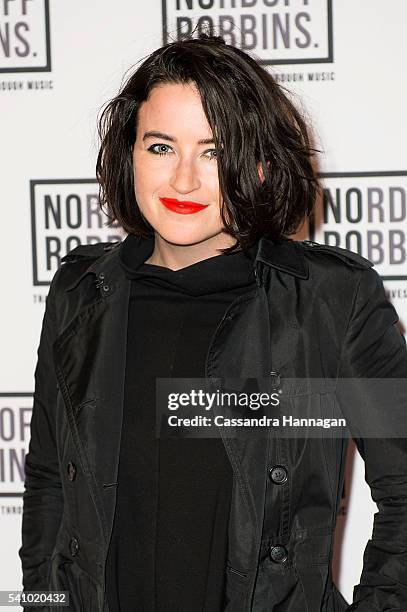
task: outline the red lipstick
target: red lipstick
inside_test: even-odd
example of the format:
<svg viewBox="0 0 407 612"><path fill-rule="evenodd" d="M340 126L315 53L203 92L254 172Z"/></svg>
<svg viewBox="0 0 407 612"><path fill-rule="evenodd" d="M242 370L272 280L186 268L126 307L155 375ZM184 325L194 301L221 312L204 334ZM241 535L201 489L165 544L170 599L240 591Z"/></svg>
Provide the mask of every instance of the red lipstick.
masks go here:
<svg viewBox="0 0 407 612"><path fill-rule="evenodd" d="M161 202L165 207L174 212L181 214L190 214L198 212L203 209L207 207L207 205L203 205L196 202L183 200L183 202L173 198L159 198Z"/></svg>

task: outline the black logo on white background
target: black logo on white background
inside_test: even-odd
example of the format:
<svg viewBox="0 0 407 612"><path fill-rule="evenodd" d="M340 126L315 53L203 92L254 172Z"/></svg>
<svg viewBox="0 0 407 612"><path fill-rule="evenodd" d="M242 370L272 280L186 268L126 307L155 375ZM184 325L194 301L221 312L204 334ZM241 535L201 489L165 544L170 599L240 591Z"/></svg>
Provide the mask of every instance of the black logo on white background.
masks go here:
<svg viewBox="0 0 407 612"><path fill-rule="evenodd" d="M236 2L219 0L163 0L163 42L165 43L188 36L197 27L198 31L203 31L222 36L226 43L232 44L255 54L262 64L287 64L332 63L333 57L332 0L265 0L261 2L257 0L240 0Z"/></svg>
<svg viewBox="0 0 407 612"><path fill-rule="evenodd" d="M372 261L383 280L407 280L407 172L403 171L375 172L321 173L324 189L322 210L318 212L314 227L310 236L318 242L346 248L358 253Z"/></svg>
<svg viewBox="0 0 407 612"><path fill-rule="evenodd" d="M100 242L121 240L123 236L117 227L105 227L107 218L100 209L99 203L97 182L93 179L70 179L50 180L30 180L32 241L33 281L35 286L49 285L55 272L59 266L62 258L66 253L81 244L87 244Z"/></svg>
<svg viewBox="0 0 407 612"><path fill-rule="evenodd" d="M0 497L7 497L21 496L23 491L24 475L24 465L25 457L28 451L33 398L32 393L0 393Z"/></svg>
<svg viewBox="0 0 407 612"><path fill-rule="evenodd" d="M50 33L49 0L1 0L0 5L0 72L7 73L30 72L49 72L51 68Z"/></svg>

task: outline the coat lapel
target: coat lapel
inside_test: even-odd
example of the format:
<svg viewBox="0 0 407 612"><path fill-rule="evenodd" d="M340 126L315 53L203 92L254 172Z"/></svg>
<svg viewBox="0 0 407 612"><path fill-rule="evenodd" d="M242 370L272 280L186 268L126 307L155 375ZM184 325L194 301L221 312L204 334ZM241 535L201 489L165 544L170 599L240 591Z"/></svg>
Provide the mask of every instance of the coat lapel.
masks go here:
<svg viewBox="0 0 407 612"><path fill-rule="evenodd" d="M234 302L225 314L215 334L208 352L206 374L207 379L230 379L230 389L237 390L243 387L247 378L257 379L259 391L272 393L274 382L271 373L279 374L280 379L295 376L297 348L302 343L298 320L298 305L293 297L298 293L296 285L307 277L307 270L297 252L284 245L288 250L286 256L277 249L278 253L273 253L273 266L257 266L258 286L254 292L245 295ZM229 523L229 538L233 545L228 552L231 566L242 572L250 572L250 568L256 567L261 543L268 473L267 469L278 455L282 458L283 443L275 439L275 435L272 429L262 435L249 428L241 428L237 435L230 437L226 428L219 427L220 433L233 469L236 483ZM258 260L269 264L269 258L263 243L263 249L259 249Z"/></svg>
<svg viewBox="0 0 407 612"><path fill-rule="evenodd" d="M206 378L215 382L218 377L224 380L231 390L243 389L247 378L254 379L261 379L262 390L265 391L264 385L271 368L269 313L266 292L262 286L236 300L227 311L213 338L207 355ZM222 439L233 470L236 484L229 524L229 538L234 544L229 550L229 562L236 570L245 571L255 564L261 538L264 500L266 484L266 471L259 467L267 465L268 447L269 441L267 435L260 438L248 429L242 428L235 437L230 437L230 428L219 427L219 434ZM216 409L215 413L222 415L222 410Z"/></svg>
<svg viewBox="0 0 407 612"><path fill-rule="evenodd" d="M117 253L112 252L99 259L72 285L67 290L66 297L74 303L78 301L76 293L80 288L82 306L54 344L54 359L61 391L71 432L84 469L91 477L95 496L104 515L105 528L108 532L113 519L121 434L125 371L128 310L130 283L125 277L117 261Z"/></svg>

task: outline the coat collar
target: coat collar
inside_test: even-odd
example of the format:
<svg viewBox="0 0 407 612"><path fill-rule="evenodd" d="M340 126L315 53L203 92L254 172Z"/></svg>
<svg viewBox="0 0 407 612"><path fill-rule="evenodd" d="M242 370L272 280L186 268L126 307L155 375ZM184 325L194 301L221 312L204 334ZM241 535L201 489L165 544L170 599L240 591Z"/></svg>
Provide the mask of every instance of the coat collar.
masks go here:
<svg viewBox="0 0 407 612"><path fill-rule="evenodd" d="M263 270L265 265L290 275L303 279L308 279L308 266L297 242L290 239L272 240L264 236L259 239L257 252L254 262L255 272L258 285L262 285ZM86 245L78 248L76 255L80 258L86 259L96 257L89 267L67 287L65 291L70 291L76 288L85 276L92 273L98 277L98 286L102 288L102 294L106 297L111 294L117 285L118 279L124 278L123 270L118 259L122 242L98 244L99 248L96 253L86 253ZM69 253L62 261L69 261Z"/></svg>
<svg viewBox="0 0 407 612"><path fill-rule="evenodd" d="M265 237L260 238L256 259L256 263L260 261L265 264L282 272L295 276L304 280L308 278L308 267L302 251L299 247L299 243L290 239L282 239L278 241L273 241Z"/></svg>

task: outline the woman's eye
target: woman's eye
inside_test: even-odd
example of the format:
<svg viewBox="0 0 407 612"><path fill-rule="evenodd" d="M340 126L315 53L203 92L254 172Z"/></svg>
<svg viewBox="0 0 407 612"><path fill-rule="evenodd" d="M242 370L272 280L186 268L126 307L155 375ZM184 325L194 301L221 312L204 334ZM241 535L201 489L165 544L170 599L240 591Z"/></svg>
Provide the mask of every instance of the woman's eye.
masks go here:
<svg viewBox="0 0 407 612"><path fill-rule="evenodd" d="M216 159L217 157L217 150L215 149L211 149L206 152L208 153L210 153L215 154L211 156L210 159Z"/></svg>
<svg viewBox="0 0 407 612"><path fill-rule="evenodd" d="M166 149L170 146L163 143L159 143L161 144L157 144L151 145L148 149L148 151L150 151L155 154L162 155L166 155L168 151L164 150L163 152L162 148ZM155 150L157 146L158 147L162 150Z"/></svg>
<svg viewBox="0 0 407 612"><path fill-rule="evenodd" d="M168 145L164 143L158 143L151 145L147 150L153 153L153 154L160 155L160 156L167 155L168 151L168 149L172 148ZM209 159L216 159L217 153L216 149L210 149L204 152L204 154L206 154L210 153Z"/></svg>

